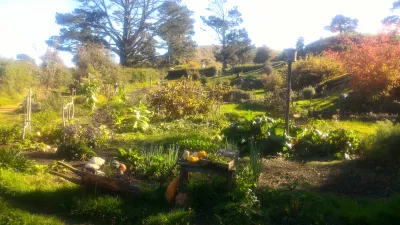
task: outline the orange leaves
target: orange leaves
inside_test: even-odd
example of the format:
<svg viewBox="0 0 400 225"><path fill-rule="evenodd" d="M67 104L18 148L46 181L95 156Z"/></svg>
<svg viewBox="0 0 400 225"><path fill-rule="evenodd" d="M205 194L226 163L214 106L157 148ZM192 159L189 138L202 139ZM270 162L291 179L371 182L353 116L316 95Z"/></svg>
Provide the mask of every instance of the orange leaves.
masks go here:
<svg viewBox="0 0 400 225"><path fill-rule="evenodd" d="M363 37L350 41L348 47L348 51L339 52L327 51L325 54L330 57L338 60L343 63L343 65L346 71L352 74L352 87L353 89L362 93L369 97L374 97L382 95L388 95L391 89L396 88L400 86L400 43L397 37L393 36L392 33L381 33L376 36L367 37Z"/></svg>

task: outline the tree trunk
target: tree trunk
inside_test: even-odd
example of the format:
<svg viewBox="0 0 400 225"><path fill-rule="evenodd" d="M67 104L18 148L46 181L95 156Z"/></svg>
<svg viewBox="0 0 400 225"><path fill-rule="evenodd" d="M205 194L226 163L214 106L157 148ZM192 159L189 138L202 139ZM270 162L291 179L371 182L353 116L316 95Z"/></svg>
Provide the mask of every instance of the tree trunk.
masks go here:
<svg viewBox="0 0 400 225"><path fill-rule="evenodd" d="M222 64L223 63L222 69L223 71L221 72L225 73L224 72L227 68L227 59L225 49L226 51L226 34L224 31L223 36L222 51L222 62L223 60Z"/></svg>

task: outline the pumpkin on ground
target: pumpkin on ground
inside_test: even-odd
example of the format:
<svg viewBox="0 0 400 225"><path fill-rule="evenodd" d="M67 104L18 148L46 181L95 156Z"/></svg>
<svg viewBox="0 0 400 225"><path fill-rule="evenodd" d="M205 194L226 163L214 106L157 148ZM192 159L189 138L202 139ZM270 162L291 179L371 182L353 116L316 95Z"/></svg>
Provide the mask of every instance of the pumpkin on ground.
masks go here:
<svg viewBox="0 0 400 225"><path fill-rule="evenodd" d="M177 177L169 184L165 193L165 197L166 199L169 203L173 203L174 198L179 184L179 177Z"/></svg>

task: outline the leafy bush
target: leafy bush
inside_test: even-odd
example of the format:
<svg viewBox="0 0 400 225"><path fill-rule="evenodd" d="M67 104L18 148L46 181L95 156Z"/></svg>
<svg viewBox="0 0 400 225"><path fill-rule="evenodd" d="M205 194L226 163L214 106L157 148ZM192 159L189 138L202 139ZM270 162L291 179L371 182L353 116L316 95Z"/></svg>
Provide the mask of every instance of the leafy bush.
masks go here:
<svg viewBox="0 0 400 225"><path fill-rule="evenodd" d="M145 82L150 81L150 77L154 80L159 79L160 77L160 73L156 70L152 68L124 68L124 72L131 78L130 82L133 83L141 83Z"/></svg>
<svg viewBox="0 0 400 225"><path fill-rule="evenodd" d="M33 167L34 163L30 160L24 156L23 156L19 150L11 149L0 149L0 168L10 168L16 170L16 171L25 172L29 170Z"/></svg>
<svg viewBox="0 0 400 225"><path fill-rule="evenodd" d="M201 76L212 77L216 75L217 73L217 68L214 66L210 66L212 67L207 67L199 69L198 70L198 71Z"/></svg>
<svg viewBox="0 0 400 225"><path fill-rule="evenodd" d="M360 139L358 134L354 132L349 130L339 129L332 130L326 133L323 133L315 129L305 129L301 134L298 139L293 142L293 146L292 151L295 156L318 157L327 157L344 158L346 154L352 155L358 153L360 143Z"/></svg>
<svg viewBox="0 0 400 225"><path fill-rule="evenodd" d="M240 102L244 100L248 100L251 99L252 96L250 92L245 91L238 89L233 89L223 95L223 100L226 102Z"/></svg>
<svg viewBox="0 0 400 225"><path fill-rule="evenodd" d="M86 160L94 156L96 156L96 154L92 149L92 148L83 143L62 143L62 144L58 146L57 153L56 151L57 156L64 158L68 160Z"/></svg>
<svg viewBox="0 0 400 225"><path fill-rule="evenodd" d="M321 56L315 56L309 55L304 60L300 60L293 64L292 75L293 73L292 88L295 90L300 90L309 85L314 86L324 81L344 74L344 71L340 63L330 58Z"/></svg>
<svg viewBox="0 0 400 225"><path fill-rule="evenodd" d="M112 137L112 132L104 125L100 125L99 127L92 125L71 124L67 124L64 128L62 132L62 142L69 144L82 144L93 147L107 146L108 143Z"/></svg>
<svg viewBox="0 0 400 225"><path fill-rule="evenodd" d="M305 99L311 99L316 93L315 89L311 86L307 86L309 87L305 87L302 91L302 94Z"/></svg>
<svg viewBox="0 0 400 225"><path fill-rule="evenodd" d="M268 109L277 112L283 112L285 108L285 103L286 89L280 88L273 91L271 91L265 92L264 99L265 104Z"/></svg>
<svg viewBox="0 0 400 225"><path fill-rule="evenodd" d="M290 148L291 138L290 136L285 134L284 127L284 120L275 120L271 118L264 116L258 116L251 120L246 120L238 123L234 123L229 127L224 129L222 132L227 138L234 141L238 146L241 153L248 153L249 149L249 141L254 140L264 151L264 153L272 153L279 152L283 150ZM300 128L292 126L290 130L292 135L296 137Z"/></svg>
<svg viewBox="0 0 400 225"><path fill-rule="evenodd" d="M367 142L365 148L367 156L370 160L374 161L378 164L385 166L400 165L400 124L395 125L389 121L380 122L376 134L372 135Z"/></svg>
<svg viewBox="0 0 400 225"><path fill-rule="evenodd" d="M0 143L4 145L10 144L10 143L14 142L17 138L22 137L21 130L19 127L15 126L0 125Z"/></svg>
<svg viewBox="0 0 400 225"><path fill-rule="evenodd" d="M394 38L392 30L369 37L361 37L356 40L350 38L347 40L349 48L349 51L338 52L330 51L326 54L335 60L339 60L343 65L347 72L351 73L352 75L351 85L353 90L360 92L364 95L371 98L382 95L389 95L392 89L400 88L400 72L398 68L400 67L400 54L397 53L400 51L400 43L398 39Z"/></svg>
<svg viewBox="0 0 400 225"><path fill-rule="evenodd" d="M146 105L140 103L135 106L131 107L127 105L122 103L118 109L113 109L113 113L114 123L119 131L127 132L142 131L146 131L149 127L150 118L154 112L148 111Z"/></svg>
<svg viewBox="0 0 400 225"><path fill-rule="evenodd" d="M238 65L233 67L230 71L232 74L245 73L252 71L263 69L265 65L263 64L247 64L243 65Z"/></svg>
<svg viewBox="0 0 400 225"><path fill-rule="evenodd" d="M190 79L183 78L175 82L169 82L160 86L151 93L149 97L149 102L153 109L160 113L165 113L166 116L177 117L181 117L187 115L193 115L199 113L207 113L212 110L216 100L209 94L199 81L194 81Z"/></svg>
<svg viewBox="0 0 400 225"><path fill-rule="evenodd" d="M264 85L264 89L267 91L274 91L278 89L281 89L285 83L285 79L281 74L277 73L274 73L270 75L265 75L261 77L262 82L263 80Z"/></svg>

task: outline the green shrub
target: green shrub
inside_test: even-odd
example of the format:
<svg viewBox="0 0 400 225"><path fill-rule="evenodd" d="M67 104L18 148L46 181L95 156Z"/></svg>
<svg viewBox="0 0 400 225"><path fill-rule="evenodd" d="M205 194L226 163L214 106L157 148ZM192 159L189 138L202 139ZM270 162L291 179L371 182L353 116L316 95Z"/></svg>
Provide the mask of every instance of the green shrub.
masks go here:
<svg viewBox="0 0 400 225"><path fill-rule="evenodd" d="M150 68L125 68L124 71L127 75L127 76L131 78L130 82L133 83L141 83L149 81L151 77L153 80L156 80L160 78L160 73L156 69Z"/></svg>
<svg viewBox="0 0 400 225"><path fill-rule="evenodd" d="M240 122L233 123L230 127L224 129L222 132L228 139L234 141L238 146L242 154L249 152L249 141L254 140L259 146L265 154L280 152L289 148L291 142L291 138L289 135L285 135L284 126L284 120L275 120L271 118L264 116L258 116L251 120L247 120ZM295 137L299 131L300 128L291 125L290 129L291 135Z"/></svg>
<svg viewBox="0 0 400 225"><path fill-rule="evenodd" d="M179 79L184 77L187 78L190 73L190 71L188 69L184 68L185 69L181 69L169 70L167 75L166 78L168 80L174 80Z"/></svg>
<svg viewBox="0 0 400 225"><path fill-rule="evenodd" d="M209 94L203 86L200 81L194 81L190 79L183 78L175 82L169 82L160 86L153 90L149 97L149 103L153 109L160 113L164 113L164 115L174 117L180 117L188 115L194 115L200 113L206 113L210 112L215 104L215 98Z"/></svg>
<svg viewBox="0 0 400 225"><path fill-rule="evenodd" d="M309 87L305 87L302 91L302 94L305 99L311 99L316 93L315 89L311 86L307 86Z"/></svg>
<svg viewBox="0 0 400 225"><path fill-rule="evenodd" d="M332 130L326 133L321 132L315 129L305 129L297 140L294 141L293 149L293 154L296 156L315 157L344 158L346 154L352 155L358 153L360 142L359 135L355 132L349 130L339 129Z"/></svg>
<svg viewBox="0 0 400 225"><path fill-rule="evenodd" d="M5 145L9 144L13 142L17 139L21 137L22 137L21 130L22 129L17 126L14 126L0 125L0 143L4 145Z"/></svg>
<svg viewBox="0 0 400 225"><path fill-rule="evenodd" d="M217 68L214 66L210 66L212 67L207 67L199 69L198 71L201 76L212 77L216 75L217 73Z"/></svg>
<svg viewBox="0 0 400 225"><path fill-rule="evenodd" d="M112 132L104 125L96 126L92 124L88 125L76 124L69 124L64 127L62 134L62 138L61 136L63 142L69 144L83 144L87 146L96 147L107 146L112 137Z"/></svg>
<svg viewBox="0 0 400 225"><path fill-rule="evenodd" d="M366 149L367 158L383 166L400 165L400 124L395 125L389 121L380 122L376 134L372 135L367 141L366 145Z"/></svg>
<svg viewBox="0 0 400 225"><path fill-rule="evenodd" d="M341 64L329 58L321 56L307 56L304 60L300 60L294 63L292 71L292 88L295 90L300 90L307 86L312 85L310 86L315 86L322 82L330 79L334 77L340 76L344 74L344 71Z"/></svg>
<svg viewBox="0 0 400 225"><path fill-rule="evenodd" d="M62 143L62 144L58 146L57 153L56 151L57 156L64 158L68 160L86 160L94 156L96 156L96 154L92 149L92 148L83 143Z"/></svg>
<svg viewBox="0 0 400 225"><path fill-rule="evenodd" d="M263 69L266 66L263 64L247 64L243 65L239 65L235 66L230 70L232 74L245 73L252 71Z"/></svg>
<svg viewBox="0 0 400 225"><path fill-rule="evenodd" d="M277 73L274 73L270 75L265 75L260 78L263 81L264 85L264 89L267 91L274 91L278 89L281 89L285 83L285 79L281 74Z"/></svg>
<svg viewBox="0 0 400 225"><path fill-rule="evenodd" d="M234 89L229 91L223 95L223 100L226 102L241 102L244 100L248 100L252 98L252 96L250 92L245 91L238 89Z"/></svg>
<svg viewBox="0 0 400 225"><path fill-rule="evenodd" d="M34 163L30 160L24 156L23 156L19 150L11 149L0 149L0 168L10 168L17 171L24 172L28 171L33 167Z"/></svg>

